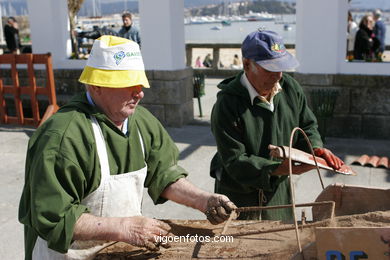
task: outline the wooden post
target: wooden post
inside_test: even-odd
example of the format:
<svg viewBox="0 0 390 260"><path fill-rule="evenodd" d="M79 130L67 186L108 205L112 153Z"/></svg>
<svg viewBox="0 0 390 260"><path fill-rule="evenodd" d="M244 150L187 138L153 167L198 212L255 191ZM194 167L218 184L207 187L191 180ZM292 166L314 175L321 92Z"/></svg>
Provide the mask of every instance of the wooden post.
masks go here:
<svg viewBox="0 0 390 260"><path fill-rule="evenodd" d="M219 48L217 47L213 47L213 58L212 69L217 70L218 70L219 58Z"/></svg>
<svg viewBox="0 0 390 260"><path fill-rule="evenodd" d="M192 63L192 47L186 46L186 66L191 67Z"/></svg>

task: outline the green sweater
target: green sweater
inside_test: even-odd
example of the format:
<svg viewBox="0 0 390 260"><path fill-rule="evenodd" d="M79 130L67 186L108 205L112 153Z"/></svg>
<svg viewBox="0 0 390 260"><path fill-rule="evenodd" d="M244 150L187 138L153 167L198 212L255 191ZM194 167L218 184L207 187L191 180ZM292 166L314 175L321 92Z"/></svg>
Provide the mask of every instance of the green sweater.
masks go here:
<svg viewBox="0 0 390 260"><path fill-rule="evenodd" d="M226 194L239 206L253 206L258 205L258 194L260 189L265 193L267 205L277 205L290 203L288 180L287 176L279 177L270 175L281 163L270 158L268 144L288 146L291 132L294 127L300 127L305 131L314 147L322 147L321 139L317 129L317 124L315 116L308 107L306 99L302 89L299 85L291 76L284 74L279 83L283 90L274 97L274 112L267 109L265 104L256 98L252 106L249 93L240 81L243 71L235 77L226 79L217 86L222 89L218 94L216 103L213 108L211 119L212 131L215 137L218 150L211 163L211 176L217 177L217 192ZM293 146L300 149L307 150L306 142L301 134L295 136ZM277 219L288 219L289 212L280 210L280 214L269 214L264 218ZM235 202L235 197L239 198Z"/></svg>
<svg viewBox="0 0 390 260"><path fill-rule="evenodd" d="M160 195L167 186L180 178L187 176L186 170L177 165L178 157L178 150L171 138L156 118L143 107L138 106L134 114L128 120L128 136L124 135L98 108L90 105L84 93L73 98L70 103L61 108L58 112L47 120L34 134L29 141L25 169L25 183L19 207L19 221L25 225L25 259L30 259L38 235L48 241L48 247L62 253L66 253L72 241L74 225L81 214L88 212L88 208L79 203L87 196L99 187L101 177L99 160L91 123L88 115L94 115L98 121L105 138L111 175L124 173L141 169L147 164L148 169L144 185L148 188L148 192L155 204L166 202ZM144 159L137 129L139 129L145 148L145 161Z"/></svg>

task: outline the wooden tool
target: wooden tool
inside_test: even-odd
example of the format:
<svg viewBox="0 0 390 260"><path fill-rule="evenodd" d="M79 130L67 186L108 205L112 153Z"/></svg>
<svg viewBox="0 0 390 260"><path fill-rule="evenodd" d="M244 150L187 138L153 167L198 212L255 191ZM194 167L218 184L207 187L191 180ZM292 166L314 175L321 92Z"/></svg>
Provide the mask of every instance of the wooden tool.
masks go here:
<svg viewBox="0 0 390 260"><path fill-rule="evenodd" d="M311 154L302 151L291 147L291 157L292 161L311 165L315 166L315 159L319 168L328 170L333 171L340 174L349 175L357 175L357 173L348 166L344 164L340 169L336 170L331 167L327 164L326 160L320 157L315 156L314 159ZM289 146L281 146L269 145L268 147L270 151L270 155L276 158L285 159L290 158L289 150Z"/></svg>

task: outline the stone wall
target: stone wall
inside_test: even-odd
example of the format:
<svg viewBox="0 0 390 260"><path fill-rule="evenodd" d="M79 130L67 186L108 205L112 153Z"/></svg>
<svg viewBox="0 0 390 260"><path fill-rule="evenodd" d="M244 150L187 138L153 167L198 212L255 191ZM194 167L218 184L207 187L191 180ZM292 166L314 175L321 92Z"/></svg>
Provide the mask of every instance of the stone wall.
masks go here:
<svg viewBox="0 0 390 260"><path fill-rule="evenodd" d="M178 127L188 123L193 120L193 97L192 78L193 72L191 68L174 71L146 71L151 87L150 89L144 89L145 97L140 103L145 107L151 111L164 125ZM84 91L84 85L77 82L82 70L62 70L54 70L55 86L56 88L57 102L60 106L64 104L76 93ZM36 69L35 74L38 86L44 86L46 77L45 70ZM0 76L3 80L4 84L12 84L10 79L11 71L7 69L0 69ZM27 73L25 69L18 69L21 86L28 84L27 79ZM15 114L12 104L12 99L8 95L7 102L8 109L11 114ZM41 101L42 115L47 104L44 98L40 98ZM28 116L29 102L26 97L23 103Z"/></svg>
<svg viewBox="0 0 390 260"><path fill-rule="evenodd" d="M313 89L334 89L339 91L339 95L335 106L334 116L327 121L327 136L354 138L383 139L390 139L390 76L345 75L345 74L330 75L324 74L304 74L294 73L293 76L303 87L306 93ZM311 95L307 95L309 100Z"/></svg>
<svg viewBox="0 0 390 260"><path fill-rule="evenodd" d="M301 84L305 92L311 107L310 93L312 90L323 89L333 89L338 91L339 95L335 105L334 116L326 120L326 136L352 138L383 139L390 139L390 76L360 75L356 75L338 74L334 75L330 74L306 74L287 72L292 76ZM238 70L220 69L195 69L194 71L205 74L210 77L229 77L238 73Z"/></svg>
<svg viewBox="0 0 390 260"><path fill-rule="evenodd" d="M193 71L190 67L186 69L174 71L147 71L147 76L151 85L151 89L144 89L145 96L141 102L142 105L148 109L165 125L179 127L192 121L194 117L193 114L193 90L192 81Z"/></svg>
<svg viewBox="0 0 390 260"><path fill-rule="evenodd" d="M307 95L310 105L310 91L318 89L334 89L340 92L335 107L334 116L327 120L326 136L354 138L385 139L390 139L390 76L347 75L343 74L332 75L328 74L311 74L289 73L301 84ZM177 71L146 71L152 88L144 90L145 96L141 104L150 110L164 125L179 127L193 120L193 99L192 76L194 71L190 68ZM58 102L60 106L68 101L73 94L84 90L83 85L77 82L82 70L55 70L54 73ZM227 77L236 74L238 70L217 70L212 74L207 70L195 70L204 73L211 77L220 76ZM44 85L45 71L36 70L37 84ZM10 84L10 71L2 69L0 75L4 80L4 84ZM26 84L26 70L19 70L21 85Z"/></svg>

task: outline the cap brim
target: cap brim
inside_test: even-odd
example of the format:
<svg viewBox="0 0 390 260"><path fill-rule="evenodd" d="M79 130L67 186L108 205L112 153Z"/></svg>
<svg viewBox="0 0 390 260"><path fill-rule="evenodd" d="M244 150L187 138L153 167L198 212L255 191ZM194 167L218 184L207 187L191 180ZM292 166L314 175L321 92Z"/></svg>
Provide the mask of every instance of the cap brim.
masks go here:
<svg viewBox="0 0 390 260"><path fill-rule="evenodd" d="M285 55L281 57L273 59L258 61L256 63L266 70L274 72L281 72L290 70L294 69L299 66L299 63L297 59L292 55L288 52L286 51Z"/></svg>
<svg viewBox="0 0 390 260"><path fill-rule="evenodd" d="M146 88L150 88L150 86L146 76L145 71L141 70L109 70L97 69L86 65L79 79L79 82L90 85L113 88L122 88L142 85L142 86Z"/></svg>

